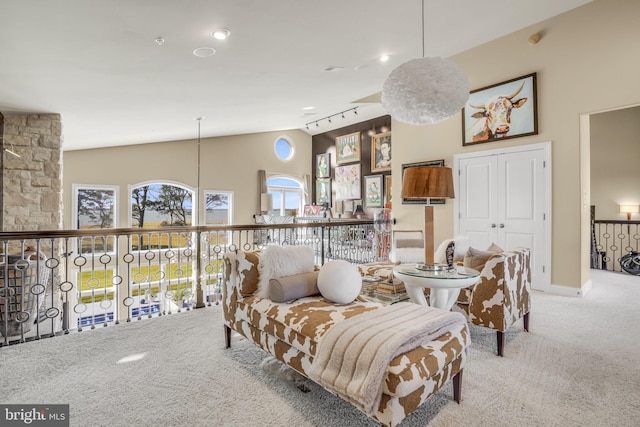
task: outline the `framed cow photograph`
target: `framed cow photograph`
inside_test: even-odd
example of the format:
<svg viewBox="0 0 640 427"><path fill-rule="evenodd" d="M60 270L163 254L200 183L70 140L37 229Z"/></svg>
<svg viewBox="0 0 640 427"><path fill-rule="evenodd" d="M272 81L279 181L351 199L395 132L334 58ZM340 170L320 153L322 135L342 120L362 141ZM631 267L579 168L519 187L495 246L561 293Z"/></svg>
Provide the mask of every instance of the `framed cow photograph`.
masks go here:
<svg viewBox="0 0 640 427"><path fill-rule="evenodd" d="M502 140L506 139L538 134L537 99L536 72L503 82L471 91L470 96L463 109L462 114L463 146Z"/></svg>

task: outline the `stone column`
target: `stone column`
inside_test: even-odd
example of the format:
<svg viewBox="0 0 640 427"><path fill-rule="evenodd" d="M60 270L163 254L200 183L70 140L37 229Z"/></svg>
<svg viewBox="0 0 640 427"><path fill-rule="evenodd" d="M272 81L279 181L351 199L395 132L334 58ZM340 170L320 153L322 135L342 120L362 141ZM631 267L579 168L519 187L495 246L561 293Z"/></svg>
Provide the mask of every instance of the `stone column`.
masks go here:
<svg viewBox="0 0 640 427"><path fill-rule="evenodd" d="M24 231L53 230L62 228L62 126L59 114L32 114L28 115L5 115L2 124L3 145L2 162L2 231ZM18 154L20 158L10 154L6 149Z"/></svg>

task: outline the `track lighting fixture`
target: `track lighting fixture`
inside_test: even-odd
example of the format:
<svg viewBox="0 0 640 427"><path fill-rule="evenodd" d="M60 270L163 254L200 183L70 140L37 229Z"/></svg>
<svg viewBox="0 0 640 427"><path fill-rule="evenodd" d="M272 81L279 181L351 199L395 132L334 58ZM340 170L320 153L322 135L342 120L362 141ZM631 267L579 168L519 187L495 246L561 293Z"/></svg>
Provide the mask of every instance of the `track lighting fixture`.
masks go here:
<svg viewBox="0 0 640 427"><path fill-rule="evenodd" d="M354 115L358 114L357 108L359 107L355 107L350 109L349 109L314 121L305 124L306 129L309 130L309 126L313 124L317 127L319 127L321 122L324 120L328 120L328 123L333 123L333 118L338 117L340 117L344 119L346 118L345 113L347 113L351 111L353 111Z"/></svg>

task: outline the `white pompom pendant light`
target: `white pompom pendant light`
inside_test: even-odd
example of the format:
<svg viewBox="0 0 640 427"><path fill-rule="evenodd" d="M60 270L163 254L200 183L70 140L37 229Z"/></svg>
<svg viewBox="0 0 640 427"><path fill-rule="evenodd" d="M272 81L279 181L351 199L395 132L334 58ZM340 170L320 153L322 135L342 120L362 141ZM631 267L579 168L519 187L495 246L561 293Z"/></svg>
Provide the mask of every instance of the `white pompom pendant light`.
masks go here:
<svg viewBox="0 0 640 427"><path fill-rule="evenodd" d="M424 57L424 0L422 4L423 14L423 58L414 59L404 63L393 70L383 85L381 100L382 105L395 120L414 125L421 125L436 124L457 114L464 106L469 97L469 82L463 70L450 60L437 57Z"/></svg>

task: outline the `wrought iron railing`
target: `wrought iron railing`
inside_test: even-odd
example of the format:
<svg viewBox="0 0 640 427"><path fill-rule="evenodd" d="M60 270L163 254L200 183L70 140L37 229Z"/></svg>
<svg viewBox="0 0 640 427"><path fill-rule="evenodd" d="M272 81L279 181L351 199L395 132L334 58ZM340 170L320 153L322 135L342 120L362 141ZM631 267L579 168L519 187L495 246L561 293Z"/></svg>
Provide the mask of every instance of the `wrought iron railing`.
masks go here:
<svg viewBox="0 0 640 427"><path fill-rule="evenodd" d="M620 264L620 259L631 252L640 252L640 221L593 220L592 240L592 259L591 268L620 272L624 271Z"/></svg>
<svg viewBox="0 0 640 427"><path fill-rule="evenodd" d="M1 232L2 253L0 260L0 328L3 338L0 346L48 337L69 332L168 314L216 304L221 300L221 283L224 254L229 251L262 249L269 245L305 245L313 248L318 266L332 259L342 259L354 263L363 263L388 259L389 237L387 233L375 231L373 221L344 220L296 224L113 229L68 230L33 232Z"/></svg>

